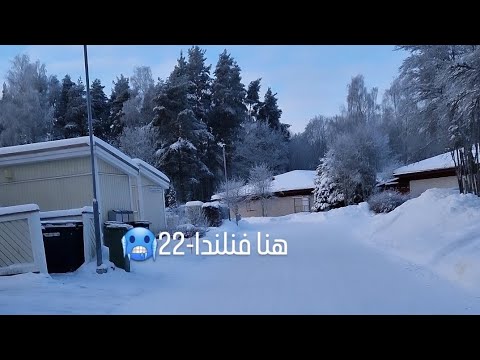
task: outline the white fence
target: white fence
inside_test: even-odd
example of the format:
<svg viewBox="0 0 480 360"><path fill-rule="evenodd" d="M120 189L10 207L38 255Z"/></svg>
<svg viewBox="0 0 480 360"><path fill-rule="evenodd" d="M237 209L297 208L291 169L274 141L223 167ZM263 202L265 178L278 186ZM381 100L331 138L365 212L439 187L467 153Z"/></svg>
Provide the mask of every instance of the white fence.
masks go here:
<svg viewBox="0 0 480 360"><path fill-rule="evenodd" d="M38 272L47 273L47 267L40 218L39 209L36 204L28 204L24 205L14 206L0 208L0 275L10 275L29 272Z"/></svg>

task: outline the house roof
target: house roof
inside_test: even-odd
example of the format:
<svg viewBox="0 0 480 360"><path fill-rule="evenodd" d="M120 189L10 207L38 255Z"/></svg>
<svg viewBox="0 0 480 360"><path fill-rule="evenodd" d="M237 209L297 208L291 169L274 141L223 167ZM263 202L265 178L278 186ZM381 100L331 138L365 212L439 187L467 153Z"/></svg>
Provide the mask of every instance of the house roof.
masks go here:
<svg viewBox="0 0 480 360"><path fill-rule="evenodd" d="M397 169L393 173L393 175L396 176L407 174L437 170L454 168L455 165L450 152L442 154L403 166Z"/></svg>
<svg viewBox="0 0 480 360"><path fill-rule="evenodd" d="M69 158L90 155L90 136L81 137L21 145L0 148L0 165L14 165L22 163L30 163L34 162ZM98 156L131 174L140 174L140 168L147 170L153 181L163 186L167 186L170 181L166 175L161 172L140 159L132 159L121 151L95 136L93 137L95 149Z"/></svg>
<svg viewBox="0 0 480 360"><path fill-rule="evenodd" d="M146 162L140 159L136 158L135 158L131 160L138 165L140 167L142 167L148 171L148 172L153 174L161 178L165 181L169 183L170 181L170 179L164 173L152 166Z"/></svg>
<svg viewBox="0 0 480 360"><path fill-rule="evenodd" d="M314 189L314 180L316 175L316 171L312 170L294 170L289 172L277 175L273 177L271 192L278 194L285 192L296 190L307 190ZM247 184L241 188L241 193L247 196L252 194L251 186ZM223 198L223 192L218 194L214 194L211 198L213 200L217 200Z"/></svg>

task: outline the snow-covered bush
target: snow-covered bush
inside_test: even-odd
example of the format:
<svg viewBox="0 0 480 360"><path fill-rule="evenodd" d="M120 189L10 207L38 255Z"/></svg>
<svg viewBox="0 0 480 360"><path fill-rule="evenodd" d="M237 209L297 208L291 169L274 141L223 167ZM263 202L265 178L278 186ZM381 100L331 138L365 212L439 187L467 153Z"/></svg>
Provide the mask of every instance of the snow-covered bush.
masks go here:
<svg viewBox="0 0 480 360"><path fill-rule="evenodd" d="M404 195L396 191L388 190L386 191L380 192L373 195L367 200L370 210L376 213L387 213L392 211L399 206L409 199L408 195Z"/></svg>
<svg viewBox="0 0 480 360"><path fill-rule="evenodd" d="M200 237L204 236L206 232L206 228L201 226L197 226L192 224L187 223L185 224L178 225L175 231L179 231L183 233L185 238L190 238L196 236L197 231L198 232Z"/></svg>
<svg viewBox="0 0 480 360"><path fill-rule="evenodd" d="M223 217L219 202L217 201L213 201L215 202L208 202L203 204L202 206L203 212L207 220L209 226L213 227L217 227L221 225Z"/></svg>
<svg viewBox="0 0 480 360"><path fill-rule="evenodd" d="M201 237L207 232L208 222L201 208L182 205L174 208L168 208L166 212L167 231L172 235L176 232L179 231L183 232L186 238L194 236L197 231Z"/></svg>
<svg viewBox="0 0 480 360"><path fill-rule="evenodd" d="M206 217L202 207L204 203L200 201L191 201L186 203L185 208L185 214L188 221L188 223L195 224L193 225L207 227L208 225L208 221L207 217Z"/></svg>

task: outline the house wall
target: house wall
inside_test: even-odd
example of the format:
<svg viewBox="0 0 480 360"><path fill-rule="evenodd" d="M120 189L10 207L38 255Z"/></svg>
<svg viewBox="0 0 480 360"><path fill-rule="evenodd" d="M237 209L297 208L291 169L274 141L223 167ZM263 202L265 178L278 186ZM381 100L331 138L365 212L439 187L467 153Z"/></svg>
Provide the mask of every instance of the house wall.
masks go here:
<svg viewBox="0 0 480 360"><path fill-rule="evenodd" d="M164 191L162 187L154 183L144 176L142 174L141 178L143 198L143 211L144 209L143 219L145 219L152 222L150 228L154 234L166 229L165 216Z"/></svg>
<svg viewBox="0 0 480 360"><path fill-rule="evenodd" d="M412 180L410 182L410 195L414 197L418 196L426 190L432 188L458 188L458 182L456 176L448 176L446 177L442 177L426 179Z"/></svg>
<svg viewBox="0 0 480 360"><path fill-rule="evenodd" d="M135 219L138 220L142 220L140 215L140 211L139 196L138 189L137 178L131 175L130 180L132 195L132 205L134 213Z"/></svg>
<svg viewBox="0 0 480 360"><path fill-rule="evenodd" d="M98 166L99 180L100 183L99 188L101 196L100 197L100 209L101 221L106 221L108 218L108 211L113 210L128 210L133 211L130 195L130 186L128 174L123 173L122 170L112 166L103 160L99 158L97 162Z"/></svg>
<svg viewBox="0 0 480 360"><path fill-rule="evenodd" d="M62 210L92 206L93 195L90 158L86 156L77 158L56 160L0 167L0 206L11 206L29 203L36 203L42 211ZM130 188L127 174L123 173L121 169L112 166L103 160L97 158L99 177L98 192L100 204L100 219L102 223L108 219L108 211L114 209L133 210L130 195Z"/></svg>
<svg viewBox="0 0 480 360"><path fill-rule="evenodd" d="M266 216L282 216L295 213L294 198L300 198L305 197L309 198L309 210L313 203L313 195L303 196L295 196L275 197L265 200L266 208ZM250 201L245 201L239 204L239 212L242 217L261 217L262 213L261 200L252 200ZM234 214L232 212L232 218L234 218Z"/></svg>
<svg viewBox="0 0 480 360"><path fill-rule="evenodd" d="M92 181L89 157L79 157L79 158L55 160L35 163L6 166L0 166L0 206L11 206L30 203L38 204L39 208L43 211L59 210L91 206L92 192Z"/></svg>

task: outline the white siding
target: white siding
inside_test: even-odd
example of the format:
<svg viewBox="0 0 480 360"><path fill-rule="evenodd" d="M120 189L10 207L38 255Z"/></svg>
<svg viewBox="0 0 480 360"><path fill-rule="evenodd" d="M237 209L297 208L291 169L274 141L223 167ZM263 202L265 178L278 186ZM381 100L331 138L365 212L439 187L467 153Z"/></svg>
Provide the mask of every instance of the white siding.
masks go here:
<svg viewBox="0 0 480 360"><path fill-rule="evenodd" d="M154 234L166 229L165 218L164 200L163 189L159 186L145 186L143 187L145 219L151 222L150 228Z"/></svg>
<svg viewBox="0 0 480 360"><path fill-rule="evenodd" d="M458 189L458 182L456 176L450 176L446 177L442 177L429 179L414 180L410 181L410 195L414 197L418 196L426 190L432 188L454 188Z"/></svg>
<svg viewBox="0 0 480 360"><path fill-rule="evenodd" d="M130 198L130 190L128 178L128 175L99 174L100 182L101 199L102 203L100 204L101 208L100 210L102 222L108 220L108 211L117 209L122 210L132 210Z"/></svg>
<svg viewBox="0 0 480 360"><path fill-rule="evenodd" d="M63 209L80 208L84 206L91 206L92 192L92 181L90 168L88 157L67 159L4 167L0 167L0 206L10 206L28 203L34 203L38 205L42 211L59 210Z"/></svg>
<svg viewBox="0 0 480 360"><path fill-rule="evenodd" d="M308 198L310 207L313 203L313 195L305 195L303 196L296 196L274 197L270 198L265 201L266 207L266 216L273 217L286 215L295 213L295 205L294 198ZM260 200L253 200L251 201L245 201L239 204L239 212L242 217L262 217L262 208ZM234 219L234 215L232 211L231 216Z"/></svg>

